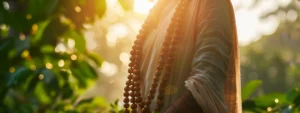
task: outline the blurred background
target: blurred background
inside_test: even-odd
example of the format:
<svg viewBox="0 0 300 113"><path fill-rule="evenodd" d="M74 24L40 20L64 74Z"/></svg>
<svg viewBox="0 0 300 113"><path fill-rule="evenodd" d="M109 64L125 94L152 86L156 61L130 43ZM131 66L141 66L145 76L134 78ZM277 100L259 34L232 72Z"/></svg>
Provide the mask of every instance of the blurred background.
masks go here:
<svg viewBox="0 0 300 113"><path fill-rule="evenodd" d="M149 10L158 0L0 0L0 113L122 113L122 97L126 79L131 46ZM239 39L241 63L242 87L243 113L262 113L266 112L279 113L295 113L300 112L300 64L300 0L232 0L235 9Z"/></svg>

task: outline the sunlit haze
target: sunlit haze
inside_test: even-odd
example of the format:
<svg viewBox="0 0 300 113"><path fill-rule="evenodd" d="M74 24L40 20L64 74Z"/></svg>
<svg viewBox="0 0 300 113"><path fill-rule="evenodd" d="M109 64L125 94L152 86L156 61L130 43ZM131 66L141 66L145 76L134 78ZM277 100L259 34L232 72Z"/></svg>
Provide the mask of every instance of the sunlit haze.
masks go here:
<svg viewBox="0 0 300 113"><path fill-rule="evenodd" d="M240 45L246 45L251 42L256 40L262 35L266 35L271 34L275 31L279 24L280 20L282 20L283 19L279 17L285 17L286 14L286 19L290 21L295 21L297 18L297 13L293 13L296 11L283 12L282 15L284 16L270 16L268 17L264 20L260 20L260 16L264 14L265 13L273 11L279 8L277 7L280 6L285 6L289 4L292 0L279 0L275 3L274 0L265 0L253 8L249 8L254 2L254 0L232 0L232 2L235 8L237 26L238 30L239 41ZM149 2L149 0L135 0L134 3L134 12L142 14L148 14L148 12L157 0L153 2ZM287 15L290 13L290 16Z"/></svg>

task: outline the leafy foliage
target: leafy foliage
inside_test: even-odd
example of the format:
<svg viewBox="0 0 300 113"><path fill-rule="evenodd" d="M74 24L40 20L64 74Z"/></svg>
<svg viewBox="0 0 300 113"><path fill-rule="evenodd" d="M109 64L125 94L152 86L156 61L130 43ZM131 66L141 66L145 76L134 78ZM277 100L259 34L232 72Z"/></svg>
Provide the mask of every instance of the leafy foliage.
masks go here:
<svg viewBox="0 0 300 113"><path fill-rule="evenodd" d="M83 33L84 28L83 24L93 22L96 17L102 17L106 10L106 1L104 0L24 0L1 0L0 11L0 26L1 24L0 46L0 112L11 113L50 113L65 112L69 113L90 112L103 112L106 108L105 101L102 97L91 98L87 100L80 100L80 96L86 88L90 86L98 77L95 69L102 64L102 59L97 55L86 50L86 42Z"/></svg>
<svg viewBox="0 0 300 113"><path fill-rule="evenodd" d="M259 96L252 98L248 98L258 86L260 83L261 85L261 81L257 80L253 81L252 81L246 84L242 91L243 105L243 111L246 112L253 112L257 113L266 112L271 112L278 113L276 112L285 113L295 113L300 111L300 101L299 103L300 97L300 93L299 88L296 88L292 90L286 94L280 93L271 93Z"/></svg>

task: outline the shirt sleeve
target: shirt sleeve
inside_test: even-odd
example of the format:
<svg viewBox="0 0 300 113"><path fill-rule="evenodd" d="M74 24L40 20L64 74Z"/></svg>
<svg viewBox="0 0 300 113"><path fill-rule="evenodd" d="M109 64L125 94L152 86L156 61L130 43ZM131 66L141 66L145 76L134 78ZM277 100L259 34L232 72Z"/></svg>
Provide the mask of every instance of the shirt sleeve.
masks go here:
<svg viewBox="0 0 300 113"><path fill-rule="evenodd" d="M192 62L192 66L191 75L185 82L187 89L190 91L197 102L201 107L204 113L221 113L228 112L225 102L224 95L224 83L226 76L227 67L229 60L230 51L232 46L231 40L232 32L232 22L230 16L228 3L224 0L202 0L199 8L197 17L195 47L195 51Z"/></svg>

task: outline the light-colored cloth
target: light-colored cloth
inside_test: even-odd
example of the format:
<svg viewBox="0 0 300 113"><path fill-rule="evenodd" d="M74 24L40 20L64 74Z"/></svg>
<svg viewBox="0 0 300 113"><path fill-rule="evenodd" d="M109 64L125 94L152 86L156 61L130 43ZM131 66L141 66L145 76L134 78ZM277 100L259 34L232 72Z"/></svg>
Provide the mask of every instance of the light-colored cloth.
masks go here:
<svg viewBox="0 0 300 113"><path fill-rule="evenodd" d="M165 94L165 105L163 110L166 110L183 92L187 90L191 91L197 102L202 108L204 113L241 113L239 65L237 49L237 39L233 9L229 0L191 0L188 9L185 13L185 22L183 36L178 43L173 66L172 75ZM167 29L171 21L171 19L175 11L176 6L179 2L179 0L169 0L161 14L159 24L155 30L148 36L143 49L142 65L141 69L142 73L142 95L146 100L158 62L161 47L165 37ZM219 63L223 61L214 60L217 58L212 58L213 54L203 52L204 47L202 41L204 40L215 40L211 43L218 41L220 45L213 45L222 57L230 60L226 63ZM224 72L226 76L211 75L209 72L214 70L202 67L201 62L207 62L212 64ZM222 46L222 43L228 43L233 46L226 48L228 46ZM229 69L224 69L224 65L229 64ZM151 105L151 112L155 106ZM155 101L151 103L156 103Z"/></svg>

